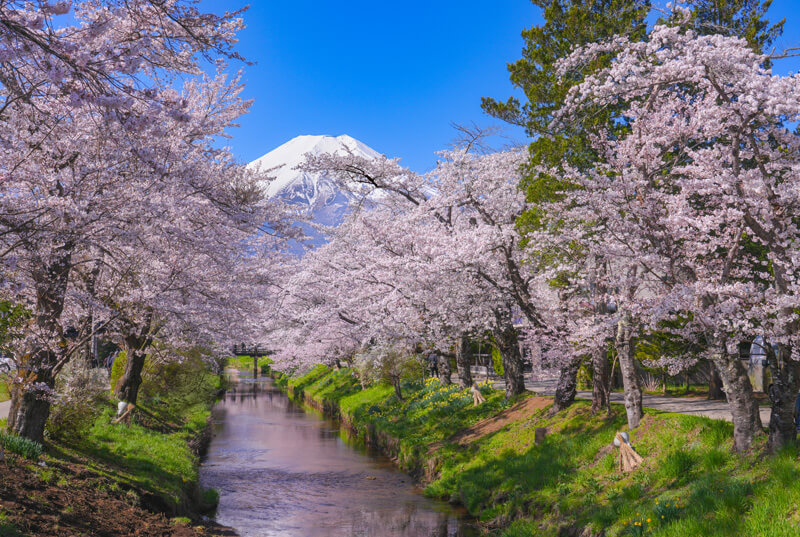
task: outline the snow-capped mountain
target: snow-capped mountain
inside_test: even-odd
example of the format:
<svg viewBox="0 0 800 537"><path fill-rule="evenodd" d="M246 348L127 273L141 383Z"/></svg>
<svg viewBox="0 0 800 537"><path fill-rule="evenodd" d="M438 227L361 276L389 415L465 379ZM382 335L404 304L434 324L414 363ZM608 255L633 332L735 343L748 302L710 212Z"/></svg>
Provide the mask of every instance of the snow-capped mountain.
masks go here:
<svg viewBox="0 0 800 537"><path fill-rule="evenodd" d="M303 135L289 141L249 164L248 167L266 172L275 179L264 185L268 197L279 197L288 202L308 206L314 222L329 226L335 226L341 222L348 207L349 199L347 194L339 189L333 180L320 174L311 174L295 169L305 161L305 154L319 155L325 153L346 154L348 150L354 155L366 158L379 158L380 154L361 142L349 136Z"/></svg>

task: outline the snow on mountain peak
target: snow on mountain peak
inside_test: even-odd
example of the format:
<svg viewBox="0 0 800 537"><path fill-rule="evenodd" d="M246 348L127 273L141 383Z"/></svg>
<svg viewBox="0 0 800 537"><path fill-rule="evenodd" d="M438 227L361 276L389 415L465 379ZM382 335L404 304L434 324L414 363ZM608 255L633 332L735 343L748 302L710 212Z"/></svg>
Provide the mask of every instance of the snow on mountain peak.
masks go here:
<svg viewBox="0 0 800 537"><path fill-rule="evenodd" d="M306 154L318 155L327 153L334 154L346 154L348 149L354 155L369 158L379 158L380 154L361 142L347 135L334 136L326 135L302 135L294 138L249 164L247 168L263 170L276 178L265 185L267 196L272 197L278 195L292 200L301 201L291 194L299 194L298 187L313 187L314 192L319 190L320 183L333 183L325 178L294 169L304 162ZM307 199L308 203L313 206L316 200Z"/></svg>
<svg viewBox="0 0 800 537"><path fill-rule="evenodd" d="M347 154L348 151L354 155L370 159L379 158L380 154L361 142L347 135L334 136L324 135L305 135L296 137L249 164L247 168L259 170L275 178L271 181L263 183L267 197L278 197L287 202L301 206L306 206L313 222L326 226L337 226L342 222L350 207L351 196L339 188L335 181L321 174L304 172L296 168L304 162L306 154ZM325 242L323 235L309 227L302 225L303 229L312 237L312 244L317 245Z"/></svg>

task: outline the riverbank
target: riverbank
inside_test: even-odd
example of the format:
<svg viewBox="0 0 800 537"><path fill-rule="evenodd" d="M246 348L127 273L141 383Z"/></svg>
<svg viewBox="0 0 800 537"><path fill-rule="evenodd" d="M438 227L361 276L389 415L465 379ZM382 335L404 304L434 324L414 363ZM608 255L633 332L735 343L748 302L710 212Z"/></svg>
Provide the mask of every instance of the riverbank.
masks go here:
<svg viewBox="0 0 800 537"><path fill-rule="evenodd" d="M615 432L627 430L624 409L614 404L611 415L592 416L587 402L580 401L562 413L548 418L550 399L529 396L510 407L499 392L483 386L488 402L474 409L466 391L440 386L437 380L404 385L404 400L399 402L390 386L373 386L363 389L352 372L319 366L293 379L276 373L277 383L294 397L341 419L359 438L384 450L400 467L422 482L428 495L461 504L480 521L487 533L498 536L631 536L646 535L681 537L685 535L787 537L800 534L800 480L799 451L795 446L771 457L764 454L764 439L756 441L753 451L741 457L732 454L732 426L725 421L647 410L641 426L629 434L636 449L645 459L640 468L626 475L618 470L618 451L611 445ZM537 444L536 430L546 435Z"/></svg>
<svg viewBox="0 0 800 537"><path fill-rule="evenodd" d="M217 502L217 491L202 491L198 484L198 468L201 454L210 436L209 415L222 381L198 360L189 360L144 380L137 408L126 423L114 423L115 405L107 395L86 404L57 409L50 417L65 420L60 429L58 421L50 423L42 454L24 456L7 449L5 460L0 463L0 536L114 535L202 537L236 534L202 516L212 511ZM6 420L0 420L0 429L4 428Z"/></svg>

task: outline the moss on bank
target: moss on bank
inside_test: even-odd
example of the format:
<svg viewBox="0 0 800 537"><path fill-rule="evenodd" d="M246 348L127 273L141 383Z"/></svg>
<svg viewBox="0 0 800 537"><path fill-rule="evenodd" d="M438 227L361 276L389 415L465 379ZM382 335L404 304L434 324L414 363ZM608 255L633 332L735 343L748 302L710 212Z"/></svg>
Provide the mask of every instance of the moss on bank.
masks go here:
<svg viewBox="0 0 800 537"><path fill-rule="evenodd" d="M464 445L455 442L454 434L507 408L501 393L483 386L488 402L474 409L464 390L442 386L435 380L403 386L404 400L399 402L390 386L361 387L349 369L333 371L321 365L294 379L277 374L278 382L294 395L323 407L335 407L344 422L366 440L375 442L397 460L399 465L424 480L429 495L463 504L492 535L507 537L526 536L648 536L671 537L691 535L716 536L788 537L800 534L800 466L797 462L800 451L796 446L770 457L763 454L764 439L757 441L752 452L742 457L732 454L732 426L728 422L648 410L640 427L631 433L632 442L645 461L641 468L627 475L617 471L617 451L610 445L616 431L627 430L624 409L614 406L612 415L592 415L587 402L581 402L551 418L544 408ZM543 427L548 432L543 443L535 444L535 430Z"/></svg>

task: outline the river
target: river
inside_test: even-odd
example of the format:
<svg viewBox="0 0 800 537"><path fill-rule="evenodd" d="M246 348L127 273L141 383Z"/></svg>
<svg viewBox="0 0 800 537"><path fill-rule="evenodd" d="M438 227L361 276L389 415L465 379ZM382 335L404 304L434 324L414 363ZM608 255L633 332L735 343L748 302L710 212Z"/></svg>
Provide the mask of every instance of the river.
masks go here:
<svg viewBox="0 0 800 537"><path fill-rule="evenodd" d="M325 418L294 403L267 379L254 380L243 376L212 410L215 434L200 470L201 486L215 488L221 493L216 519L219 523L233 528L244 537L473 537L479 535L477 529L447 503L424 498L409 476L396 470L388 459L344 440L338 423Z"/></svg>

